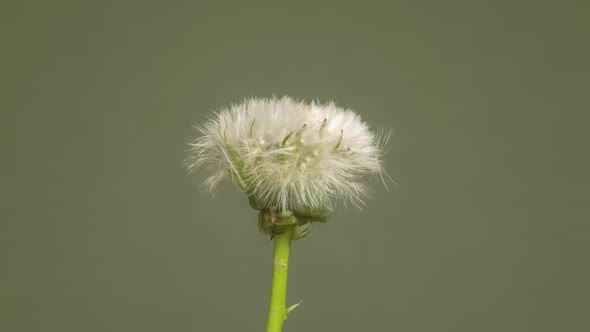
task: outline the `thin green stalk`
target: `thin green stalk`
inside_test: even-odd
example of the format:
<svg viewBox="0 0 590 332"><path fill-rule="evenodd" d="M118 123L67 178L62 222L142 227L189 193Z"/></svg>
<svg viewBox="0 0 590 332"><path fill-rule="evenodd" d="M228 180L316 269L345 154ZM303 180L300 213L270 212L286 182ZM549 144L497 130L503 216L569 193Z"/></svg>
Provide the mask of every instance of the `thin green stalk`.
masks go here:
<svg viewBox="0 0 590 332"><path fill-rule="evenodd" d="M274 236L273 266L269 313L267 327L267 332L281 332L284 321L287 317L288 312L286 308L287 279L288 275L289 259L289 254L291 242L293 235L293 226L281 227L281 233Z"/></svg>

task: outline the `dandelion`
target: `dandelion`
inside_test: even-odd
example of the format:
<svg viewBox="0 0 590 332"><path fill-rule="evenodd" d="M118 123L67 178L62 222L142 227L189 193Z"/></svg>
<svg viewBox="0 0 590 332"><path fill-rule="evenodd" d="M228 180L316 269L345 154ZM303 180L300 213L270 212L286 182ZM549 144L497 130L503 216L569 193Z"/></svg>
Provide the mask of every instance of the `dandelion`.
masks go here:
<svg viewBox="0 0 590 332"><path fill-rule="evenodd" d="M360 207L368 192L365 175L382 174L381 150L377 138L354 111L339 108L333 103L319 105L313 102L309 105L288 97L277 99L251 99L222 111L203 126L198 128L201 135L192 142L188 165L189 171L203 167L208 175L204 183L207 189L213 191L220 181L229 176L260 207L287 211L332 210L334 203L339 200Z"/></svg>
<svg viewBox="0 0 590 332"><path fill-rule="evenodd" d="M271 303L267 331L281 331L283 322L291 308L285 310L286 283L290 242L307 235L313 222L326 222L337 203L350 204L360 209L369 193L367 181L373 174L383 178L382 145L388 135L376 136L355 112L337 107L334 103L320 104L313 102L309 104L288 97L267 99L253 98L223 110L197 129L200 135L191 142L187 166L190 171L201 170L205 175L203 185L206 190L213 191L222 180L228 178L247 194L251 206L259 211L258 225L261 232L271 236L275 241Z"/></svg>

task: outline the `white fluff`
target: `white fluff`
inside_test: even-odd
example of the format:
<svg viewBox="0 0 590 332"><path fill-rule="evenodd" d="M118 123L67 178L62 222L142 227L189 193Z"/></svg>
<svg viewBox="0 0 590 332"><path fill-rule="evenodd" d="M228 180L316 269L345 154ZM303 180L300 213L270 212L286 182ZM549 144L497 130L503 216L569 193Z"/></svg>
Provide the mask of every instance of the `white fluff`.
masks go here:
<svg viewBox="0 0 590 332"><path fill-rule="evenodd" d="M201 134L191 142L187 166L189 170L201 169L206 173L205 188L212 191L221 180L228 176L242 189L265 208L296 211L332 209L334 203L339 200L360 207L369 191L366 182L366 176L373 174L383 175L381 158L383 153L377 138L357 114L350 110L339 108L332 102L323 105L313 102L309 104L286 97L269 99L253 98L220 111L204 125L196 128ZM388 138L384 134L383 141Z"/></svg>

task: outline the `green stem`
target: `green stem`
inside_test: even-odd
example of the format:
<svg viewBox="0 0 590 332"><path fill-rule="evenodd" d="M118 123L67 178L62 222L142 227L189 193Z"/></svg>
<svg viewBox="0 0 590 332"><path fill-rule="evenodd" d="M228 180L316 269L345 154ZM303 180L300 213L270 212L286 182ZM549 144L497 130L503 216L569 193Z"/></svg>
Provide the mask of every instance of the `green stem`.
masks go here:
<svg viewBox="0 0 590 332"><path fill-rule="evenodd" d="M281 332L284 321L287 317L286 300L289 259L289 254L291 242L293 235L293 226L281 227L281 233L274 236L273 267L269 314L267 326L267 332Z"/></svg>

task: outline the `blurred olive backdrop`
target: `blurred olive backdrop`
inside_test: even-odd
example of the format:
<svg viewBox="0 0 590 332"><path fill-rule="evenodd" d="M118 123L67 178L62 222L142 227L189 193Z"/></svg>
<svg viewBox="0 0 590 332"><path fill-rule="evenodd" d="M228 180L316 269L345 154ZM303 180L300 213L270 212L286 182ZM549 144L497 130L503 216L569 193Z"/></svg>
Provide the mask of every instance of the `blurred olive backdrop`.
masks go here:
<svg viewBox="0 0 590 332"><path fill-rule="evenodd" d="M375 196L363 211L337 211L329 224L315 226L310 236L293 244L288 303L304 301L288 320L284 331L589 331L589 191L588 171L589 5L581 2L450 2L446 4L408 2L342 2L281 5L268 3L119 2L87 4L11 1L0 6L2 182L0 288L0 331L264 331L266 319L272 243L257 232L256 216L243 195L227 182L216 199L200 192L183 167L187 141L194 133L191 125L204 121L211 111L250 96L289 95L307 100L330 101L357 110L372 127L393 129L386 162L389 174L400 184L387 190L374 182Z"/></svg>

